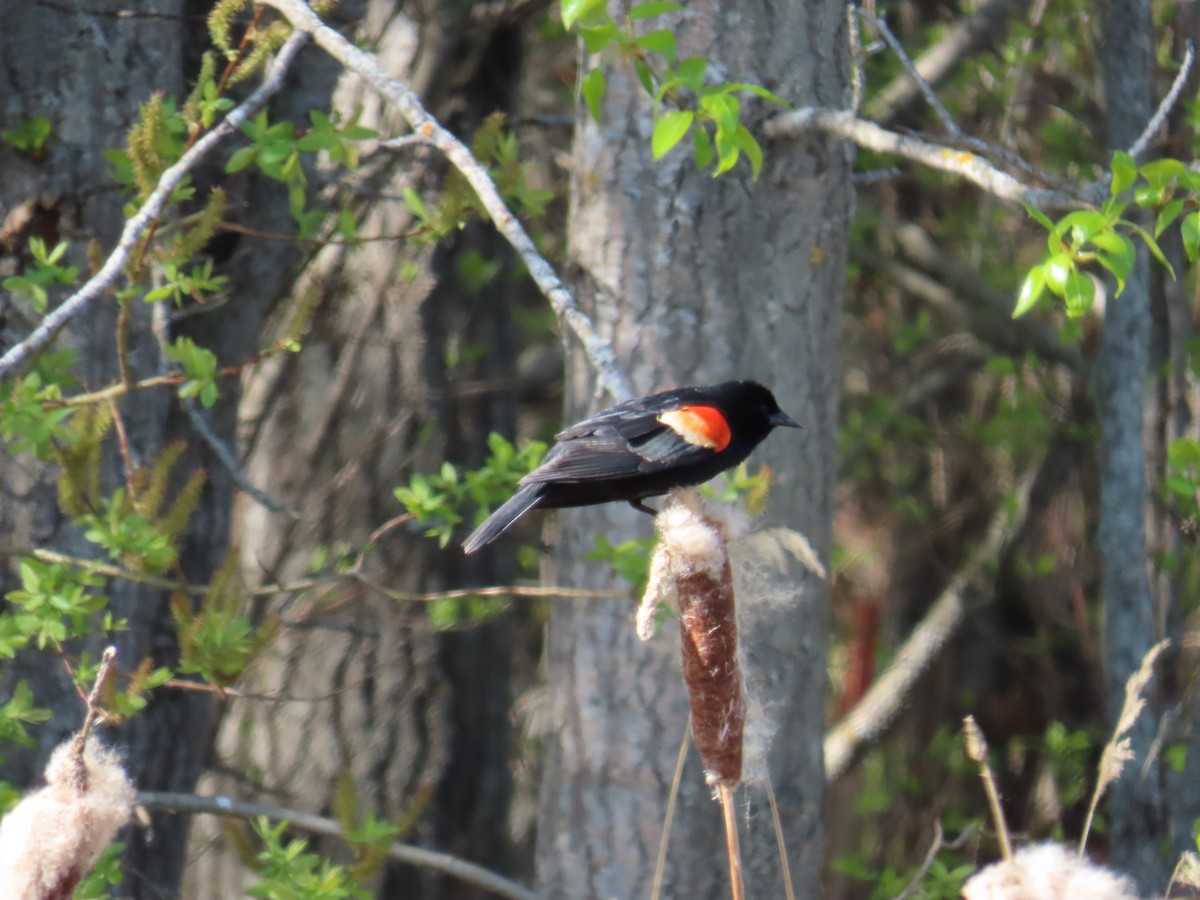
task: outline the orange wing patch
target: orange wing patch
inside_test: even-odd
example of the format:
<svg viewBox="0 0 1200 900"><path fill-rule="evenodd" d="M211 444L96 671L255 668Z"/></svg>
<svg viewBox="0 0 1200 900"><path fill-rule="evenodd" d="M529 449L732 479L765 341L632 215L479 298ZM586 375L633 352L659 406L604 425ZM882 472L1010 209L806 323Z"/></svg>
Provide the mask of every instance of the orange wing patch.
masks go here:
<svg viewBox="0 0 1200 900"><path fill-rule="evenodd" d="M714 407L699 405L684 407L659 414L658 420L670 428L684 440L692 445L708 448L720 452L727 447L731 439L731 433L728 423L722 413Z"/></svg>

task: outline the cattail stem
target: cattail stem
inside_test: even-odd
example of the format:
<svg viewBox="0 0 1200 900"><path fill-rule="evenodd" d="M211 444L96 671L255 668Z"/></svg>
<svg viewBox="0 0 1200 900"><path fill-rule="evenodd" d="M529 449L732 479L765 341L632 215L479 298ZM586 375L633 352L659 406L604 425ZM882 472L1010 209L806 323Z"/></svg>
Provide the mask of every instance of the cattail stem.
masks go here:
<svg viewBox="0 0 1200 900"><path fill-rule="evenodd" d="M744 886L734 791L735 785L723 782L718 785L719 798L723 813L731 886L732 900L744 900Z"/></svg>

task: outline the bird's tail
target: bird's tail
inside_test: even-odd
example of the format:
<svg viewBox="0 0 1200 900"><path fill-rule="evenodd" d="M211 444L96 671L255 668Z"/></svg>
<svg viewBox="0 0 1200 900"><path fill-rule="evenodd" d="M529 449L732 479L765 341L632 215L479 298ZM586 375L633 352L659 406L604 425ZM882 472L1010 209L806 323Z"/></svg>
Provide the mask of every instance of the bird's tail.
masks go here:
<svg viewBox="0 0 1200 900"><path fill-rule="evenodd" d="M534 483L522 486L512 497L490 515L462 544L464 554L471 554L498 537L528 511L536 506L542 495L542 485Z"/></svg>

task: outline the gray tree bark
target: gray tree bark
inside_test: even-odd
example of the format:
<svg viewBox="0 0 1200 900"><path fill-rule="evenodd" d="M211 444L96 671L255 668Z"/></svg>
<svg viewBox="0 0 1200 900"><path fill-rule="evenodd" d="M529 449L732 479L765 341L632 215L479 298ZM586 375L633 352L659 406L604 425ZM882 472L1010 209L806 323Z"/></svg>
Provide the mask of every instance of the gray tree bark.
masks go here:
<svg viewBox="0 0 1200 900"><path fill-rule="evenodd" d="M184 82L180 64L192 25L182 2L147 2L130 18L92 10L7 2L0 16L5 23L0 38L0 118L8 127L25 117L44 116L53 127L47 155L39 161L17 155L9 145L0 145L0 216L36 199L44 207L32 231L52 245L61 238L72 243L71 261L87 272L86 247L94 239L102 250L111 247L123 223L123 197L113 183L103 150L123 145L126 131L153 90L179 94ZM163 693L141 714L105 737L122 745L128 772L141 788L191 791L199 774L214 721L211 700L198 693ZM0 479L0 539L6 544L57 548L82 557L96 552L57 511L55 473L25 457L7 457ZM7 749L0 776L21 787L36 784L49 751L81 725L83 707L60 659L29 650L3 669L0 697L22 678L28 682L39 705L52 709L53 721L35 731L35 747ZM175 655L174 628L166 593L117 582L106 588L113 616L129 620L128 631L93 638L85 648L95 659L106 642L116 643L121 668L132 669L144 656L167 662ZM125 896L170 896L177 888L187 836L187 823L154 815L152 832L141 828L127 835L130 876L122 890ZM225 555L233 485L205 449L195 449L190 458L209 468L210 481L181 553L187 577L203 580ZM77 350L82 384L94 388L120 379L116 359L116 302L102 300L88 309L58 342ZM193 438L193 430L172 412L172 400L166 392L139 392L118 402L135 460L148 463L172 440ZM131 314L129 363L135 378L158 374L159 350L148 329L149 308L138 304ZM123 482L123 468L114 451L105 454L102 482L107 493ZM237 352L241 337L226 333L210 345L221 354ZM10 340L18 339L26 322L12 309L5 310ZM21 233L4 264L10 266L30 235ZM15 586L6 566L0 593Z"/></svg>
<svg viewBox="0 0 1200 900"><path fill-rule="evenodd" d="M361 178L335 201L355 210L363 236L396 235L396 240L325 248L311 260L277 318L288 320L297 302L314 304L314 324L301 353L272 361L249 374L241 419L249 472L256 482L301 512L296 522L247 504L239 516L239 540L249 582L256 584L304 577L315 552L337 546L358 547L377 528L403 511L391 493L413 471L436 471L443 459L478 466L490 431L512 434L514 411L512 304L521 289L503 275L475 294L458 275L457 262L468 248L507 262L508 252L489 226L477 224L434 247L402 238L415 224L401 194L410 185L434 208L446 169L434 155L409 152L366 160ZM353 783L359 812L414 825L403 839L448 851L498 871L511 872L510 677L515 625L509 616L449 634L435 633L421 604L402 604L358 585L269 600L259 614L277 613L288 623L250 672L243 687L248 694L282 699L230 701L203 789L329 815L346 783ZM339 17L395 76L408 82L455 131L468 139L483 117L511 105L522 62L519 32L502 18L471 26L471 3L400 4L378 1L339 8ZM463 562L455 546L441 551L419 528L406 526L386 532L366 558L369 579L398 591L420 592L511 580L509 563L490 557ZM198 824L186 895L197 899L241 896L254 878L213 820ZM410 867L389 866L373 879L379 896L472 897L478 893ZM361 105L364 122L391 137L401 124L357 78L346 76L336 90L333 103L347 118ZM345 858L340 841L313 842L318 852Z"/></svg>
<svg viewBox="0 0 1200 900"><path fill-rule="evenodd" d="M849 153L840 145L820 138L785 148L767 146L763 175L753 183L745 166L716 180L696 170L688 149L678 148L657 164L650 159L651 105L628 66L610 66L599 128L581 106L577 109L570 223L570 255L575 292L610 338L636 392L750 376L766 382L805 430L772 436L753 458L774 470L769 517L807 533L821 558L828 560L837 428L839 319L851 206ZM546 640L552 730L547 739L537 862L540 887L554 897L639 897L649 893L671 777L687 717L673 628L645 645L634 639L630 601L555 604ZM825 677L826 588L806 582L796 585L793 604L769 611L742 643L772 674L760 698L778 729L769 754L770 775L779 797L792 870L801 897L817 894L822 863L824 775L821 754ZM709 2L691 3L676 21L680 58L701 54L724 79L761 83L796 105L843 106L848 76L843 5ZM720 816L693 756L687 769L667 859L665 896L697 898L728 896ZM592 588L613 586L606 566L584 561L597 534L614 542L649 533L649 520L626 507L611 505L560 513L550 581ZM750 896L781 896L778 856L761 785L742 788L742 844ZM596 408L595 383L579 352L570 348L565 416L571 422ZM746 101L747 125L754 131L766 110Z"/></svg>
<svg viewBox="0 0 1200 900"><path fill-rule="evenodd" d="M1100 473L1101 511L1097 540L1102 559L1102 585L1105 612L1104 641L1109 714L1114 724L1124 701L1124 684L1163 633L1163 624L1150 591L1145 519L1147 503L1144 432L1151 329L1149 253L1142 247L1123 294L1106 304L1104 336L1096 363L1095 382L1102 428ZM1144 892L1161 892L1174 864L1162 852L1170 843L1170 822L1158 759L1151 755L1157 729L1156 715L1142 714L1130 734L1134 759L1110 792L1112 863L1135 877ZM1153 75L1155 66L1150 5L1146 0L1109 0L1104 21L1104 84L1110 148L1127 150L1139 136L1153 112ZM1150 687L1152 698L1159 690L1157 683Z"/></svg>

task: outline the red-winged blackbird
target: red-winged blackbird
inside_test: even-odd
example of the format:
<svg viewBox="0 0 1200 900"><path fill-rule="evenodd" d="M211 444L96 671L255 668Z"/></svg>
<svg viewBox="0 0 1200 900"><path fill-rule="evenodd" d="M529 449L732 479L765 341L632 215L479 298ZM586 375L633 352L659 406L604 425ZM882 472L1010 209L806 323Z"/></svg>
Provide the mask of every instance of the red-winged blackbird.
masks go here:
<svg viewBox="0 0 1200 900"><path fill-rule="evenodd" d="M465 541L462 548L467 555L490 543L532 508L576 507L623 500L643 511L653 513L641 500L682 486L697 485L740 463L777 426L799 427L779 406L770 390L753 381L732 381L706 387L684 387L628 401L601 412L561 432L540 466L520 480L518 491L482 523Z"/></svg>

